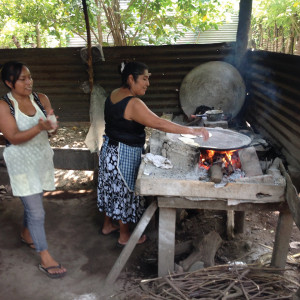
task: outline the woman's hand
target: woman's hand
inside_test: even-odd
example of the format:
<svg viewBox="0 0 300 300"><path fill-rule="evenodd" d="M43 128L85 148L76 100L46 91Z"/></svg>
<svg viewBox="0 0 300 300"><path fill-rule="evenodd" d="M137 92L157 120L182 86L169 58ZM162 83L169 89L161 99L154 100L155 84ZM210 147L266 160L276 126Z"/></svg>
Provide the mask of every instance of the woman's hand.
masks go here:
<svg viewBox="0 0 300 300"><path fill-rule="evenodd" d="M51 130L47 130L49 131L47 132L52 134L57 131L58 126L57 121L57 116L54 115L53 109L51 109L49 115L48 113L47 120L49 120L51 122L52 128Z"/></svg>
<svg viewBox="0 0 300 300"><path fill-rule="evenodd" d="M201 135L203 136L203 140L205 141L208 140L209 136L209 132L203 127L199 127L197 128L193 128L193 133L191 134L196 135Z"/></svg>
<svg viewBox="0 0 300 300"><path fill-rule="evenodd" d="M47 130L52 130L53 128L52 123L51 121L47 119L45 120L41 118L40 118L38 122L38 125L37 125L40 131L46 130L49 131Z"/></svg>

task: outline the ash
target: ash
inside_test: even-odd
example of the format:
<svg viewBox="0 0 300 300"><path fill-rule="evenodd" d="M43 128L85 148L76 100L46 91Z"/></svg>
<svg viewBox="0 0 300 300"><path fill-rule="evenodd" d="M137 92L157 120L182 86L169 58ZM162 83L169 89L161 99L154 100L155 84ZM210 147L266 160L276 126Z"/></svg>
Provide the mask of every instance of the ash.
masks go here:
<svg viewBox="0 0 300 300"><path fill-rule="evenodd" d="M192 180L197 180L200 178L206 178L206 181L209 181L209 176L208 178L207 170L200 168L199 168L197 164L194 168L189 171L184 170L177 168L168 169L164 169L156 167L152 164L146 162L143 174L144 175L155 178L166 178Z"/></svg>
<svg viewBox="0 0 300 300"><path fill-rule="evenodd" d="M227 183L231 182L235 182L239 179L245 177L245 172L239 169L236 169L232 174L228 175L224 175L220 183L216 184L215 183L215 187L222 187L226 185Z"/></svg>
<svg viewBox="0 0 300 300"><path fill-rule="evenodd" d="M228 175L225 174L223 177L221 182L217 184L216 183L216 187L220 187L224 186L228 183L230 182L234 182L238 179L245 177L245 172L240 169L236 169L234 172ZM202 167L200 167L198 172L201 174L199 178L200 181L206 182L210 181L208 172L209 171Z"/></svg>
<svg viewBox="0 0 300 300"><path fill-rule="evenodd" d="M198 164L193 168L189 171L178 169L180 168L165 169L159 168L150 163L146 163L144 168L143 175L155 178L166 178L190 180L199 180L203 182L209 182L210 178L207 169L198 166ZM223 186L230 182L234 182L240 178L245 177L245 172L237 168L232 174L228 175L224 175L222 181L217 185Z"/></svg>

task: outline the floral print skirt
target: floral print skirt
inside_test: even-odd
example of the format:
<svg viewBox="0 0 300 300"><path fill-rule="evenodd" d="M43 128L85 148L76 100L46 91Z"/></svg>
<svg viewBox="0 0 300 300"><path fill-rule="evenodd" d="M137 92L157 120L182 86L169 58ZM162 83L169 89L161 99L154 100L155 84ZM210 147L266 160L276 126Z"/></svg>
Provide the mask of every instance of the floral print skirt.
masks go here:
<svg viewBox="0 0 300 300"><path fill-rule="evenodd" d="M120 143L111 144L107 138L102 146L99 157L99 168L97 194L97 205L100 211L104 211L108 217L110 217L116 220L121 220L123 224L130 223L137 223L141 217L144 211L144 203L143 198L135 195L134 191L131 191L120 171L119 162L128 159L130 162L130 157L123 155L120 150ZM138 165L136 169L138 171Z"/></svg>

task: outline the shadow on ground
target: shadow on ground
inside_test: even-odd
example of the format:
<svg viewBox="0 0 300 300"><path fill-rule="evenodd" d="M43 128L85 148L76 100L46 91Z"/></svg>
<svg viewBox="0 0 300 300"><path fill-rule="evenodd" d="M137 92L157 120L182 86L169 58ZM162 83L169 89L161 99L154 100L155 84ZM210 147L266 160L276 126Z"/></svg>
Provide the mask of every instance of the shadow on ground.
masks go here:
<svg viewBox="0 0 300 300"><path fill-rule="evenodd" d="M108 299L122 286L126 283L126 276L121 275L114 286L105 287L103 282L121 251L116 245L118 235L107 236L99 235L98 231L102 223L103 216L96 207L96 194L92 193L74 194L68 197L48 195L44 199L44 205L46 213L46 219L45 226L50 253L69 270L67 275L60 279L50 279L38 269L39 255L33 250L21 243L19 235L23 212L23 207L19 199L12 197L0 198L0 226L1 230L0 241L0 283L1 299L17 300L22 299L71 300L89 300ZM137 267L135 262L140 253L147 244L136 247L127 264L133 268ZM124 273L128 268L125 266Z"/></svg>

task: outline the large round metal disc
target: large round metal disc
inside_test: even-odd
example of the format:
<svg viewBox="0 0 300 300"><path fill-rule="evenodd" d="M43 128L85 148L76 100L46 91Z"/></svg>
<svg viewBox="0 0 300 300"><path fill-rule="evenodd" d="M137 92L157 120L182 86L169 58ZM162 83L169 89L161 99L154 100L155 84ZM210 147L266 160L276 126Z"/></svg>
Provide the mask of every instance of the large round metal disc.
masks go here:
<svg viewBox="0 0 300 300"><path fill-rule="evenodd" d="M216 150L220 151L240 149L249 146L251 142L251 138L246 135L228 129L218 128L206 128L209 132L210 138L205 142L202 137L196 137L194 140L195 143L199 144L199 147L202 148Z"/></svg>
<svg viewBox="0 0 300 300"><path fill-rule="evenodd" d="M203 105L217 109L223 110L224 113L232 115L232 118L236 116L242 107L245 99L245 84L238 70L228 63L219 61L213 61L211 62L205 63L196 67L187 74L183 80L180 89L180 100L181 106L184 112L188 117L196 112L196 108Z"/></svg>

